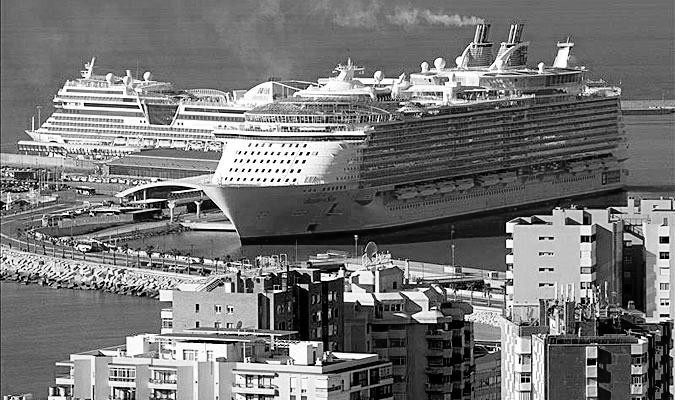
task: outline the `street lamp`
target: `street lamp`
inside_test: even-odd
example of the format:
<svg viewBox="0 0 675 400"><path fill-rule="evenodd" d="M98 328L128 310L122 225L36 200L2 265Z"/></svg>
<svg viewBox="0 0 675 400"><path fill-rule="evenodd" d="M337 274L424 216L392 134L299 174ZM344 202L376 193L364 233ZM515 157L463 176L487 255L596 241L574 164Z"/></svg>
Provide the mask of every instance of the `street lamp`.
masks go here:
<svg viewBox="0 0 675 400"><path fill-rule="evenodd" d="M354 256L357 260L358 258L358 236L356 233L354 236Z"/></svg>

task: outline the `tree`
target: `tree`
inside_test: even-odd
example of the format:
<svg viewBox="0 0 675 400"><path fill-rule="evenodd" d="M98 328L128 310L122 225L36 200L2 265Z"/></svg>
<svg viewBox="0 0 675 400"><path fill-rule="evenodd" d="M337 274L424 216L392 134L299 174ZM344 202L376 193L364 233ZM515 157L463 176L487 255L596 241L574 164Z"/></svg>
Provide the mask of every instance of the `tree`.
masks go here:
<svg viewBox="0 0 675 400"><path fill-rule="evenodd" d="M154 249L154 246L152 245L147 245L145 251L149 259L148 266L148 268L152 268L152 253Z"/></svg>
<svg viewBox="0 0 675 400"><path fill-rule="evenodd" d="M129 245L126 243L125 242L122 246L122 249L125 254L125 267L129 268L128 267L128 261L129 249Z"/></svg>
<svg viewBox="0 0 675 400"><path fill-rule="evenodd" d="M215 266L215 272L217 275L218 271L218 264L220 260L219 256L214 258Z"/></svg>

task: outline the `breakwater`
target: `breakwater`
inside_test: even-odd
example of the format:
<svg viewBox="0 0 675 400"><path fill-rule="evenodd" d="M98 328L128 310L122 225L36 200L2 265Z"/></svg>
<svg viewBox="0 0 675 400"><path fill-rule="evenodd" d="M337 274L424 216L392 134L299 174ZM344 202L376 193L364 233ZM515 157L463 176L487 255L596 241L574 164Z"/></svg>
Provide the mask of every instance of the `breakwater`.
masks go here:
<svg viewBox="0 0 675 400"><path fill-rule="evenodd" d="M38 284L55 288L63 288L87 290L97 290L125 295L157 297L160 289L173 289L182 283L194 283L202 281L206 278L158 271L151 271L133 268L125 268L74 260L70 260L12 250L3 247L0 259L0 280L10 280L28 284Z"/></svg>

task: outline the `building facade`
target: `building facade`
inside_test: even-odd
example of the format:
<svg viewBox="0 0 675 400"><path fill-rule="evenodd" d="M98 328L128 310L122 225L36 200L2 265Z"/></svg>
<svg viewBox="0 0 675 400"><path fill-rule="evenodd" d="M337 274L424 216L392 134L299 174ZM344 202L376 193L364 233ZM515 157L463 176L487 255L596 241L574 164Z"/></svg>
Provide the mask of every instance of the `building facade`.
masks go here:
<svg viewBox="0 0 675 400"><path fill-rule="evenodd" d="M539 306L515 306L513 315L505 318L502 334L502 399L554 400L559 399L603 399L616 398L636 400L649 399L672 399L672 360L669 355L672 350L672 321L648 322L638 315L610 305L604 301L581 304L576 302L569 296L554 300L542 300Z"/></svg>
<svg viewBox="0 0 675 400"><path fill-rule="evenodd" d="M177 333L194 328L208 327L229 329L236 328L247 328L297 331L297 337L302 340L311 340L322 341L327 349L337 350L343 348L344 334L342 309L344 289L343 277L322 275L318 269L295 269L286 271L254 276L243 276L239 273L212 279L203 285L188 287L184 285L178 290L160 292L160 301L171 302L171 307L162 310L162 333Z"/></svg>
<svg viewBox="0 0 675 400"><path fill-rule="evenodd" d="M49 400L69 400L73 398L100 400L118 399L127 400L156 399L179 400L205 400L230 399L234 400L313 399L387 400L392 398L391 362L380 360L376 354L325 352L321 342L303 342L280 340L287 332L258 331L250 330L243 335L236 332L191 332L168 334L147 334L129 337L126 345L71 355L69 362L58 363L58 367L66 369L65 374L57 375L55 387L50 388Z"/></svg>
<svg viewBox="0 0 675 400"><path fill-rule="evenodd" d="M610 210L584 210L555 208L551 215L539 215L514 219L506 223L507 240L506 246L510 253L506 255L507 273L507 308L512 308L517 305L537 305L540 299L550 299L556 297L556 290L570 286L576 300L585 301L589 299L594 288L600 286L606 287L617 302L621 303L621 282L623 239L623 222L610 219Z"/></svg>
<svg viewBox="0 0 675 400"><path fill-rule="evenodd" d="M445 302L445 292L438 287L417 290L390 291L378 293L363 292L345 292L345 347L351 351L358 349L376 353L392 362L393 374L393 391L395 399L471 399L471 372L473 364L473 325L463 317L472 312L471 306L461 302ZM394 287L392 282L382 287Z"/></svg>

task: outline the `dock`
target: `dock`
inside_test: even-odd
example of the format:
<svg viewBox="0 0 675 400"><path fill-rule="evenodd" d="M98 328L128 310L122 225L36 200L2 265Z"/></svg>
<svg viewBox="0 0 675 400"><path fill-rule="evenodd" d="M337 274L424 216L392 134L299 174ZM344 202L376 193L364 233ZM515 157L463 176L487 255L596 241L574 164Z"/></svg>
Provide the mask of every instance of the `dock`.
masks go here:
<svg viewBox="0 0 675 400"><path fill-rule="evenodd" d="M667 100L622 100L621 105L622 113L625 115L658 115L675 113L675 100Z"/></svg>

